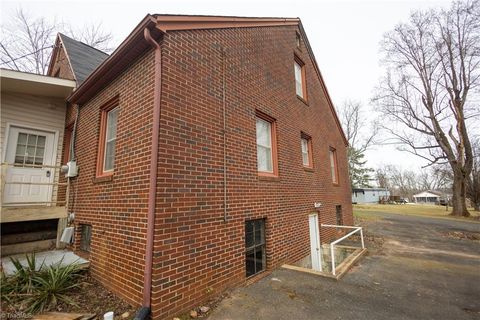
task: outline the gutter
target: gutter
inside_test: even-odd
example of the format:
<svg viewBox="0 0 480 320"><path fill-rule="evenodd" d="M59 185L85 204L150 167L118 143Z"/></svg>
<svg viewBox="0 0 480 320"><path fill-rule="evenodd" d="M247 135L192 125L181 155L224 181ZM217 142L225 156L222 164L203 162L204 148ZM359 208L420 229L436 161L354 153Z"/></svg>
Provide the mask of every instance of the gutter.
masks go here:
<svg viewBox="0 0 480 320"><path fill-rule="evenodd" d="M143 32L145 28L154 28L156 25L156 20L151 15L147 14L145 18L141 21L129 35L112 54L99 65L66 100L72 104L84 104L96 94L101 89L107 85L120 73L129 66L129 61L148 49L149 45L144 41L145 39ZM152 33L156 36L161 32L158 30L152 30Z"/></svg>
<svg viewBox="0 0 480 320"><path fill-rule="evenodd" d="M144 275L143 298L142 308L137 313L135 320L147 319L151 312L151 299L152 277L153 249L156 200L158 152L160 119L161 97L161 62L162 58L160 45L152 38L149 28L144 28L144 39L155 49L154 94L152 140L150 162L150 174L148 201L147 222L147 229L146 250Z"/></svg>

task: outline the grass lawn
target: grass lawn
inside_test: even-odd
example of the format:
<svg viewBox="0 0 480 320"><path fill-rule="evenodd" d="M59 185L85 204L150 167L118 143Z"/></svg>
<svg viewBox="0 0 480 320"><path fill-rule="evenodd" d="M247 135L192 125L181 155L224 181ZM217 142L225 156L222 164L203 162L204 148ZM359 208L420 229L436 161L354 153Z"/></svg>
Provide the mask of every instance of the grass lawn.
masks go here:
<svg viewBox="0 0 480 320"><path fill-rule="evenodd" d="M449 207L449 211L447 211L445 206L410 204L397 205L391 204L357 204L353 206L353 212L355 216L370 219L378 218L378 214L385 213L389 213L420 216L441 218L450 219L467 219L478 220L480 216L480 212L473 211L473 209L469 210L472 218L454 217L449 215L451 211L451 207Z"/></svg>

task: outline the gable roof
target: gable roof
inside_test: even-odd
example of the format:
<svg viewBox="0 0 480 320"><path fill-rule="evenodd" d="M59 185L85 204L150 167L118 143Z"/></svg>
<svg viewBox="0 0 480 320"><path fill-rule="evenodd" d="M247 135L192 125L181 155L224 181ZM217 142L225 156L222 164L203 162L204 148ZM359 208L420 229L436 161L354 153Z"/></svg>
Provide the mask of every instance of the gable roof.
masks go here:
<svg viewBox="0 0 480 320"><path fill-rule="evenodd" d="M305 43L316 73L339 131L346 146L348 146L348 141L343 130L322 76L300 19L298 18L276 18L217 16L189 15L182 15L148 14L112 54L106 59L101 64L67 100L71 103L75 103L82 104L86 102L99 90L112 80L130 64L131 60L151 47L144 39L143 33L145 28L149 29L153 37L158 40L164 32L178 30L212 29L227 28L254 27L264 27L292 25L297 26Z"/></svg>
<svg viewBox="0 0 480 320"><path fill-rule="evenodd" d="M71 69L78 86L81 85L84 81L103 61L109 57L109 55L97 49L82 42L73 39L61 33L58 32L55 50L59 50L59 41L64 49ZM49 66L51 67L57 53L52 54L52 59ZM49 69L49 73L54 70Z"/></svg>
<svg viewBox="0 0 480 320"><path fill-rule="evenodd" d="M441 192L432 190L428 190L421 192L412 196L415 198L420 197L439 197L443 194Z"/></svg>

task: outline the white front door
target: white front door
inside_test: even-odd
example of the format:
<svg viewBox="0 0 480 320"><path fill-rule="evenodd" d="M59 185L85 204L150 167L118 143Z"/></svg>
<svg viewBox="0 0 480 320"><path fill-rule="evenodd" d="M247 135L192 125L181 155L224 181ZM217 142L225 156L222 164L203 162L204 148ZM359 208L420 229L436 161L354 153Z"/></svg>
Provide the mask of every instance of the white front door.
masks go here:
<svg viewBox="0 0 480 320"><path fill-rule="evenodd" d="M312 269L318 271L322 271L321 254L320 237L319 233L318 214L310 214L309 217L310 244L311 250L311 255Z"/></svg>
<svg viewBox="0 0 480 320"><path fill-rule="evenodd" d="M54 174L55 170L51 168L43 168L42 165L54 166L54 141L55 133L13 126L10 126L8 132L8 139L6 149L5 162L9 164L14 164L7 167L6 178L6 183L3 196L3 205L22 205L19 203L30 204L46 202L51 202L52 186L47 183L53 183ZM48 185L28 184L7 184L10 182L45 183Z"/></svg>

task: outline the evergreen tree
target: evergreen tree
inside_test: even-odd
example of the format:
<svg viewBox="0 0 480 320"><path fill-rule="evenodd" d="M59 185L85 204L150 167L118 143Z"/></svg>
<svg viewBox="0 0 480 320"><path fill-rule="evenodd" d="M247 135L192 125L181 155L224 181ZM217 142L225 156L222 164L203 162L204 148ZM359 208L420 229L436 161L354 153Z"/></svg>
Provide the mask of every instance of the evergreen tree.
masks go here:
<svg viewBox="0 0 480 320"><path fill-rule="evenodd" d="M365 159L364 151L355 148L350 146L347 153L349 165L349 173L351 185L352 188L362 188L371 187L370 182L373 178L372 178L371 174L374 170L365 166L367 161Z"/></svg>

